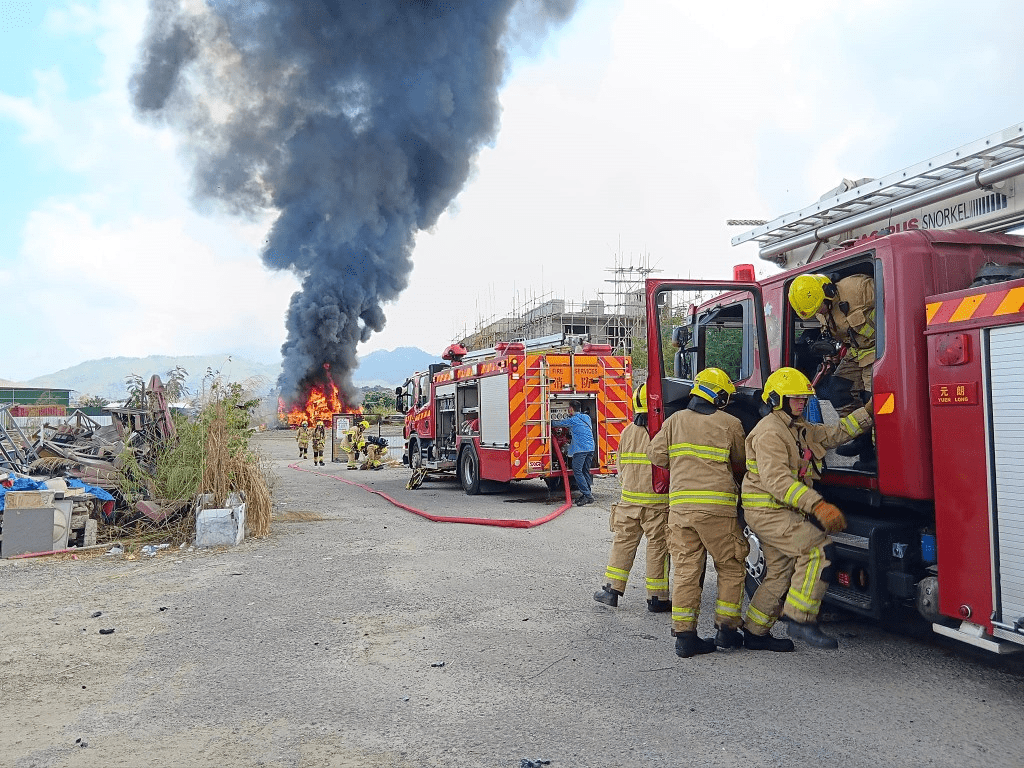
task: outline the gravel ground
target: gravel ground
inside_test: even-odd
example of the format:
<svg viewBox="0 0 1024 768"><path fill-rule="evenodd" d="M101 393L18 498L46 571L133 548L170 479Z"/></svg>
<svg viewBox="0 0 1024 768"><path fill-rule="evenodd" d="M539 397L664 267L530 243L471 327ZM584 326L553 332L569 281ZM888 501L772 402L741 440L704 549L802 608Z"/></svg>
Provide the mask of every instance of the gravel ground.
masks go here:
<svg viewBox="0 0 1024 768"><path fill-rule="evenodd" d="M614 477L595 481L596 505L570 510L541 527L521 529L434 523L401 509L384 496L435 514L535 520L559 507L539 480L515 485L506 493L468 498L452 481L430 481L417 491L405 491L408 469L348 472L339 464L296 463L293 434L272 431L256 438L276 467L275 520L270 538L219 551L165 550L153 558L97 555L0 562L0 764L17 766L240 766L504 766L516 768L546 759L552 768L620 766L787 766L798 764L858 766L1019 766L1024 688L1021 662L982 654L938 638L912 639L858 621L831 624L841 649L777 654L735 651L682 660L674 655L668 615L647 613L639 577L615 610L594 603L610 541L606 517L619 488ZM710 632L715 579L711 570L705 590L702 633Z"/></svg>

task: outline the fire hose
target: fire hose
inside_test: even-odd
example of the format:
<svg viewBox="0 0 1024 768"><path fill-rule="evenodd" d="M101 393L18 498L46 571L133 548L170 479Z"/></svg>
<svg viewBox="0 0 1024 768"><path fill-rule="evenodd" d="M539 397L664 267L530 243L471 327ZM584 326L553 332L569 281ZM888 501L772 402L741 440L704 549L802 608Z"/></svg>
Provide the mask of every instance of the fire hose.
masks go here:
<svg viewBox="0 0 1024 768"><path fill-rule="evenodd" d="M543 517L531 520L513 519L494 519L435 515L403 503L383 492L366 485L333 475L328 476L343 483L360 488L384 499L394 506L422 517L433 522L446 523L456 523L511 528L533 528L553 520L572 506L572 500L566 464L559 442L555 440L554 445L558 457L565 494L565 503L553 512ZM294 464L289 466L299 471L310 472Z"/></svg>

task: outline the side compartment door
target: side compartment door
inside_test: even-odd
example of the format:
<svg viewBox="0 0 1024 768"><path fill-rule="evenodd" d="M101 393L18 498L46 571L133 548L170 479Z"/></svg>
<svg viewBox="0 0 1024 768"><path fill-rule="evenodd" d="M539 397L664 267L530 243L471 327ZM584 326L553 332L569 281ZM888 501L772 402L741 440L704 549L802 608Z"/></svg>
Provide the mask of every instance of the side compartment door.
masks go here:
<svg viewBox="0 0 1024 768"><path fill-rule="evenodd" d="M761 416L761 386L770 373L767 335L761 287L755 282L683 280L646 280L646 299L648 431L653 436L671 414L687 406L695 373L709 367L722 368L737 387L737 393L726 410L739 418L748 432ZM653 471L656 492L667 492L668 472L656 467Z"/></svg>

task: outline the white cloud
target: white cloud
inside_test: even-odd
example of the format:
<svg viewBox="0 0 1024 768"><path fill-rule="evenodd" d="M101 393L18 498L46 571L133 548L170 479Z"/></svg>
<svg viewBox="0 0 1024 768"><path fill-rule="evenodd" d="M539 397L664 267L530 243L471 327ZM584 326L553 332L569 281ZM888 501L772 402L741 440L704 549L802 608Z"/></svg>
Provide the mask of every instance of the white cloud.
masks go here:
<svg viewBox="0 0 1024 768"><path fill-rule="evenodd" d="M807 205L846 176L883 175L1021 120L1021 49L1015 38L1024 16L1020 3L996 3L990 13L998 28L973 34L973 8L948 0L899 3L796 0L775 5L745 0L724 5L645 0L638 2L582 2L574 19L516 65L502 95L503 125L494 146L482 150L473 179L432 231L419 234L409 289L387 311L390 322L361 351L415 345L434 352L476 323L550 292L577 300L605 291L616 256L636 264L643 255L665 276L728 277L733 263L758 260L750 247L731 249L725 219L773 217ZM57 189L27 220L20 259L3 276L27 286L16 310L41 330L0 369L5 378L43 374L90 357L125 354L274 351L284 339L284 316L295 277L268 274L257 257L266 225L196 213L188 201L189 180L170 132L138 123L129 106L127 84L143 29L146 4L133 0L76 1L51 11L47 23L56 35L92 34L104 59L98 94L78 101L68 95L61 63L36 75L37 89L31 99L0 95L0 112L17 122L30 148L83 179L86 195ZM76 296L73 319L56 311L53 296Z"/></svg>

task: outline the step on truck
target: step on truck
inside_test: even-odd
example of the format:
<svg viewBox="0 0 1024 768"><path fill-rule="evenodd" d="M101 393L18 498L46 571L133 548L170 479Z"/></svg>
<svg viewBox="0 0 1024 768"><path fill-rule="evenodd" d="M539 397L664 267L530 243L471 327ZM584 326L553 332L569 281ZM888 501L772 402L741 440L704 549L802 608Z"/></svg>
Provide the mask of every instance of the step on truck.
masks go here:
<svg viewBox="0 0 1024 768"><path fill-rule="evenodd" d="M849 180L810 206L767 223L733 239L734 244L758 242L761 257L783 267L783 272L756 281L752 265L737 265L733 280L647 280L647 310L649 430L654 434L669 415L686 405L694 373L710 365L726 370L739 388L729 407L749 431L764 412L760 388L770 372L784 365L798 368L813 380L823 361L822 330L815 319L801 320L788 304L788 288L797 275L826 274L834 282L853 274L873 277L875 290L876 359L871 369L877 465L864 464L830 450L815 488L844 511L849 525L834 536L833 575L825 603L894 625L920 615L938 633L1000 654L1024 647L1024 237L1009 232L1024 225L1024 154L1024 123L880 179ZM752 593L766 573L757 537L746 528L751 548L747 563L747 586ZM820 420L833 424L837 417L830 402L821 397ZM667 489L667 473L655 468L656 489ZM819 382L819 395L829 390L827 376Z"/></svg>

